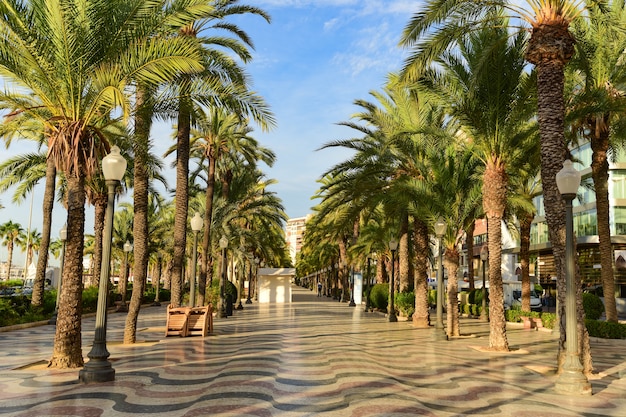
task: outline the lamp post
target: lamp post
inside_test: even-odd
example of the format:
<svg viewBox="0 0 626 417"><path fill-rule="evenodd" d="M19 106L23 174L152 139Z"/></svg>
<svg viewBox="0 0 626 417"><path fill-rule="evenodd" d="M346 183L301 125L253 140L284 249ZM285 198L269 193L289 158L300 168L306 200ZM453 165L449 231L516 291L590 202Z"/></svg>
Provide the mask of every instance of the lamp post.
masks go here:
<svg viewBox="0 0 626 417"><path fill-rule="evenodd" d="M485 268L488 257L488 246L482 246L480 253L480 258L482 262L482 306L480 316L480 320L486 322L489 320L487 309L487 297L486 282L485 284L486 278L486 272Z"/></svg>
<svg viewBox="0 0 626 417"><path fill-rule="evenodd" d="M392 254L391 261L391 276L389 282L389 290L388 313L388 322L397 322L397 318L395 312L395 293L394 295L395 287L395 253L397 249L398 244L397 240L392 238L388 244Z"/></svg>
<svg viewBox="0 0 626 417"><path fill-rule="evenodd" d="M369 304L369 291L368 293L370 282L370 266L372 257L371 254L368 254L367 259L367 267L365 277L364 295L365 297L365 307L363 311L368 312L370 307Z"/></svg>
<svg viewBox="0 0 626 417"><path fill-rule="evenodd" d="M160 280L162 269L161 262L162 264L162 255L159 251L159 253L157 253L157 269L156 286L155 297L154 302L150 305L155 306L160 306L159 293ZM154 286L154 282L153 280L153 284Z"/></svg>
<svg viewBox="0 0 626 417"><path fill-rule="evenodd" d="M195 307L195 283L196 279L197 257L198 233L202 228L204 221L199 212L196 212L194 216L190 221L191 228L194 234L194 242L193 247L191 271L190 284L190 290L189 305L191 308Z"/></svg>
<svg viewBox="0 0 626 417"><path fill-rule="evenodd" d="M67 236L67 224L63 224L65 225L60 229L59 233L59 237L62 243L61 255L60 260L60 272L56 287L57 292L56 296L56 300L55 309L53 315L48 322L48 324L56 325L58 313L58 308L60 300L60 296L62 280L64 263L65 251L65 247Z"/></svg>
<svg viewBox="0 0 626 417"><path fill-rule="evenodd" d="M123 244L124 258L124 268L123 287L122 285L123 290L121 304L117 307L116 312L126 312L128 311L126 303L126 297L128 285L129 270L129 266L128 261L129 253L133 250L133 246L128 240Z"/></svg>
<svg viewBox="0 0 626 417"><path fill-rule="evenodd" d="M105 225L103 239L103 248L101 270L98 295L95 331L92 349L88 354L89 360L79 374L79 380L85 383L114 381L115 377L115 371L108 360L109 354L106 345L106 316L108 285L110 278L111 245L113 218L115 199L115 190L125 173L127 162L120 154L120 150L117 146L113 146L110 153L102 159L102 169L108 190L108 200L105 215Z"/></svg>
<svg viewBox="0 0 626 417"><path fill-rule="evenodd" d="M222 251L222 270L220 276L220 293L219 318L227 318L226 305L225 293L226 265L226 249L228 246L228 239L224 236L222 236L219 241L219 245Z"/></svg>
<svg viewBox="0 0 626 417"><path fill-rule="evenodd" d="M576 290L574 277L575 271L575 266L573 228L573 212L572 203L580 186L581 174L573 166L569 159L564 161L563 167L556 175L557 186L565 202L566 214L566 251L565 255L566 293L566 307L565 311L566 325L566 354L563 367L555 386L556 391L561 393L591 395L592 391L591 386L587 378L583 373L583 368L580 361L578 349L577 321L576 312Z"/></svg>
<svg viewBox="0 0 626 417"><path fill-rule="evenodd" d="M438 239L439 252L438 261L437 288L436 322L435 327L437 331L437 336L442 336L441 331L444 330L443 319L443 239L446 229L446 224L440 216L434 226L435 233Z"/></svg>
<svg viewBox="0 0 626 417"><path fill-rule="evenodd" d="M255 266L254 286L254 300L257 301L258 301L257 296L258 276L260 260L257 256L254 260ZM250 288L249 291L251 290Z"/></svg>

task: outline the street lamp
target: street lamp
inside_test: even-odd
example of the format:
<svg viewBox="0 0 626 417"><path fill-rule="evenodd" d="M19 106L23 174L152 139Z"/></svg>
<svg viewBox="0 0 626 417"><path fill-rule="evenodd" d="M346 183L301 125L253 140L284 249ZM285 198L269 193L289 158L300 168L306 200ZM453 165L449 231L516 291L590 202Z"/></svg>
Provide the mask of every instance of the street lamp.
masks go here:
<svg viewBox="0 0 626 417"><path fill-rule="evenodd" d="M388 245L390 250L392 254L391 261L391 277L389 281L389 290L388 313L388 322L397 322L397 318L395 312L395 296L394 292L395 288L395 253L398 247L398 243L396 239L392 238Z"/></svg>
<svg viewBox="0 0 626 417"><path fill-rule="evenodd" d="M108 285L110 278L111 245L116 186L119 184L125 173L127 162L120 154L120 150L117 146L113 146L110 153L102 159L102 169L108 191L108 200L105 215L105 225L103 239L101 274L99 285L94 342L91 350L87 355L90 359L79 373L79 380L85 383L114 381L115 377L115 371L108 360L109 354L106 345L106 316Z"/></svg>
<svg viewBox="0 0 626 417"><path fill-rule="evenodd" d="M576 312L576 290L574 277L575 269L573 226L573 212L572 203L580 186L581 174L573 166L572 162L568 159L563 162L563 167L556 175L557 186L565 202L566 212L566 251L565 255L566 293L566 307L565 311L566 325L566 354L563 367L555 386L556 391L561 393L591 395L592 391L591 385L583 372L583 368L580 361L578 349L577 321Z"/></svg>
<svg viewBox="0 0 626 417"><path fill-rule="evenodd" d="M258 275L259 269L260 259L257 257L254 258L255 267L254 286L254 300L258 302L257 295ZM251 288L249 288L249 293L251 290Z"/></svg>
<svg viewBox="0 0 626 417"><path fill-rule="evenodd" d="M441 336L440 331L444 329L443 320L443 237L446 231L446 224L440 216L434 226L435 233L438 239L439 253L438 259L437 294L436 319L435 327L437 331L437 336Z"/></svg>
<svg viewBox="0 0 626 417"><path fill-rule="evenodd" d="M124 273L122 289L123 289L121 296L122 296L121 303L116 310L118 312L127 312L128 310L126 303L126 299L128 284L129 270L129 266L128 261L129 253L133 250L133 246L128 240L123 244L124 258Z"/></svg>
<svg viewBox="0 0 626 417"><path fill-rule="evenodd" d="M364 290L365 302L365 307L364 312L368 312L370 307L369 304L369 291L368 293L370 282L370 267L372 256L373 255L369 254L367 256L367 265L365 286Z"/></svg>
<svg viewBox="0 0 626 417"><path fill-rule="evenodd" d="M487 307L487 292L485 283L486 279L486 273L485 269L486 263L488 259L488 254L489 254L487 246L482 246L480 253L480 258L482 262L482 306L480 316L480 320L485 322L489 320L488 316Z"/></svg>
<svg viewBox="0 0 626 417"><path fill-rule="evenodd" d="M249 265L248 284L247 297L245 303L246 304L252 304L251 297L252 275L253 273L253 262L256 261L256 258L253 258L254 253L250 253L249 261Z"/></svg>
<svg viewBox="0 0 626 417"><path fill-rule="evenodd" d="M227 318L226 305L225 293L226 257L226 249L228 246L228 239L224 236L222 236L219 241L219 245L222 251L222 269L220 277L220 293L219 318Z"/></svg>
<svg viewBox="0 0 626 417"><path fill-rule="evenodd" d="M57 282L57 289L55 309L53 315L47 323L56 325L58 313L58 308L60 300L61 284L63 273L66 240L67 238L67 224L63 224L65 225L60 229L59 233L59 237L62 243L61 255L60 260L60 273Z"/></svg>
<svg viewBox="0 0 626 417"><path fill-rule="evenodd" d="M196 278L197 256L198 233L202 228L204 221L199 212L196 212L193 218L190 220L191 228L194 233L194 241L192 259L192 265L190 281L190 289L189 306L193 308L195 305L195 284Z"/></svg>

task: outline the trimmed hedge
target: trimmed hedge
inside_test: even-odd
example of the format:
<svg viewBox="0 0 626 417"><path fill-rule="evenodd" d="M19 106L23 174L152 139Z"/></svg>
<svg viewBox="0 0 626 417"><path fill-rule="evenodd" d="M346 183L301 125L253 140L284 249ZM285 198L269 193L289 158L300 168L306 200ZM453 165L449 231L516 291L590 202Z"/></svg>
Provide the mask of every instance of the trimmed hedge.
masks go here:
<svg viewBox="0 0 626 417"><path fill-rule="evenodd" d="M402 315L407 317L411 317L415 311L415 295L412 291L410 292L403 292L395 294L395 306L399 312L400 311Z"/></svg>
<svg viewBox="0 0 626 417"><path fill-rule="evenodd" d="M582 300L586 318L594 320L598 320L602 315L604 313L605 309L604 305L601 300L597 295L589 293L582 293Z"/></svg>
<svg viewBox="0 0 626 417"><path fill-rule="evenodd" d="M388 284L381 283L379 284L375 284L372 288L370 294L370 303L373 308L381 310L386 311L388 303L389 292L388 288Z"/></svg>
<svg viewBox="0 0 626 417"><path fill-rule="evenodd" d="M622 324L603 321L594 320L590 319L586 319L585 324L590 336L594 337L610 339L626 339L626 325Z"/></svg>

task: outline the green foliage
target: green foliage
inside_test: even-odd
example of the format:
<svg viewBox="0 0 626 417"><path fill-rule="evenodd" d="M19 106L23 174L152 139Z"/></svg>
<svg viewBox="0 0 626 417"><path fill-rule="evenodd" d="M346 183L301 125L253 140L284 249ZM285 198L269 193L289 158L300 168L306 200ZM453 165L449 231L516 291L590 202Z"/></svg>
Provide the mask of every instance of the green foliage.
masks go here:
<svg viewBox="0 0 626 417"><path fill-rule="evenodd" d="M516 309L508 309L510 310L505 310L505 317L506 321L515 323L523 321L521 319L522 313L520 310Z"/></svg>
<svg viewBox="0 0 626 417"><path fill-rule="evenodd" d="M92 286L91 287L85 288L82 293L82 297L83 313L96 312L97 308L98 294L98 287ZM109 300L114 302L114 299Z"/></svg>
<svg viewBox="0 0 626 417"><path fill-rule="evenodd" d="M372 289L370 295L370 300L372 307L381 310L385 310L387 309L389 293L388 288L388 284L380 283L382 284L375 284Z"/></svg>
<svg viewBox="0 0 626 417"><path fill-rule="evenodd" d="M586 319L585 324L590 336L595 337L611 339L626 339L626 325L622 324L603 321L594 320L590 319Z"/></svg>
<svg viewBox="0 0 626 417"><path fill-rule="evenodd" d="M476 297L481 296L482 296L482 292L481 290L473 289L469 291L468 296L468 303L471 304L478 304L478 301L476 301Z"/></svg>
<svg viewBox="0 0 626 417"><path fill-rule="evenodd" d="M583 293L582 296L583 306L585 313L586 318L593 320L597 320L601 317L604 310L604 306L601 300L597 295L589 293Z"/></svg>
<svg viewBox="0 0 626 417"><path fill-rule="evenodd" d="M437 291L434 289L430 289L432 290L428 290L428 300L429 306L435 306L436 304Z"/></svg>
<svg viewBox="0 0 626 417"><path fill-rule="evenodd" d="M142 304L148 304L154 302L156 294L156 288L150 285L145 291L142 300ZM163 302L171 300L171 295L170 291L159 287L159 301Z"/></svg>
<svg viewBox="0 0 626 417"><path fill-rule="evenodd" d="M410 292L403 292L395 294L395 304L396 308L400 311L403 316L410 317L412 316L415 310L415 295L412 291Z"/></svg>
<svg viewBox="0 0 626 417"><path fill-rule="evenodd" d="M545 313L541 313L541 317L543 325L544 328L553 329L555 325L556 321L556 315L557 314L553 313L543 312Z"/></svg>
<svg viewBox="0 0 626 417"><path fill-rule="evenodd" d="M20 315L12 308L12 298L0 298L0 326L7 326L20 323L19 322Z"/></svg>

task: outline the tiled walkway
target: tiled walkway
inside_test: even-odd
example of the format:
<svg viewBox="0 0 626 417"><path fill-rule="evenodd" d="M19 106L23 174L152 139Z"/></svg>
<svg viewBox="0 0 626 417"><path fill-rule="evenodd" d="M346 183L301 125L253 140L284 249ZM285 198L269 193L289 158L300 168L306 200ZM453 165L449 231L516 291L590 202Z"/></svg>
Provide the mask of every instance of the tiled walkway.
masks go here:
<svg viewBox="0 0 626 417"><path fill-rule="evenodd" d="M108 345L116 375L115 382L85 385L78 382L78 371L50 371L42 365L28 366L50 359L54 328L50 325L0 334L0 415L5 416L228 416L520 416L626 416L626 341L593 341L593 356L597 374L592 381L594 396L568 397L554 393L556 342L548 332L512 328L507 331L509 343L516 351L506 354L487 353L475 348L488 346L488 327L473 319L462 320L462 334L472 336L449 341L437 341L433 336L435 329L414 329L408 322L388 323L382 315L317 297L311 292L294 286L294 302L289 305L248 305L229 319L216 320L214 334L204 338L164 338L165 307L146 307L141 310L138 337L141 342L131 346L121 345L125 316L118 312L109 316ZM83 354L87 354L93 336L94 318L83 321Z"/></svg>

